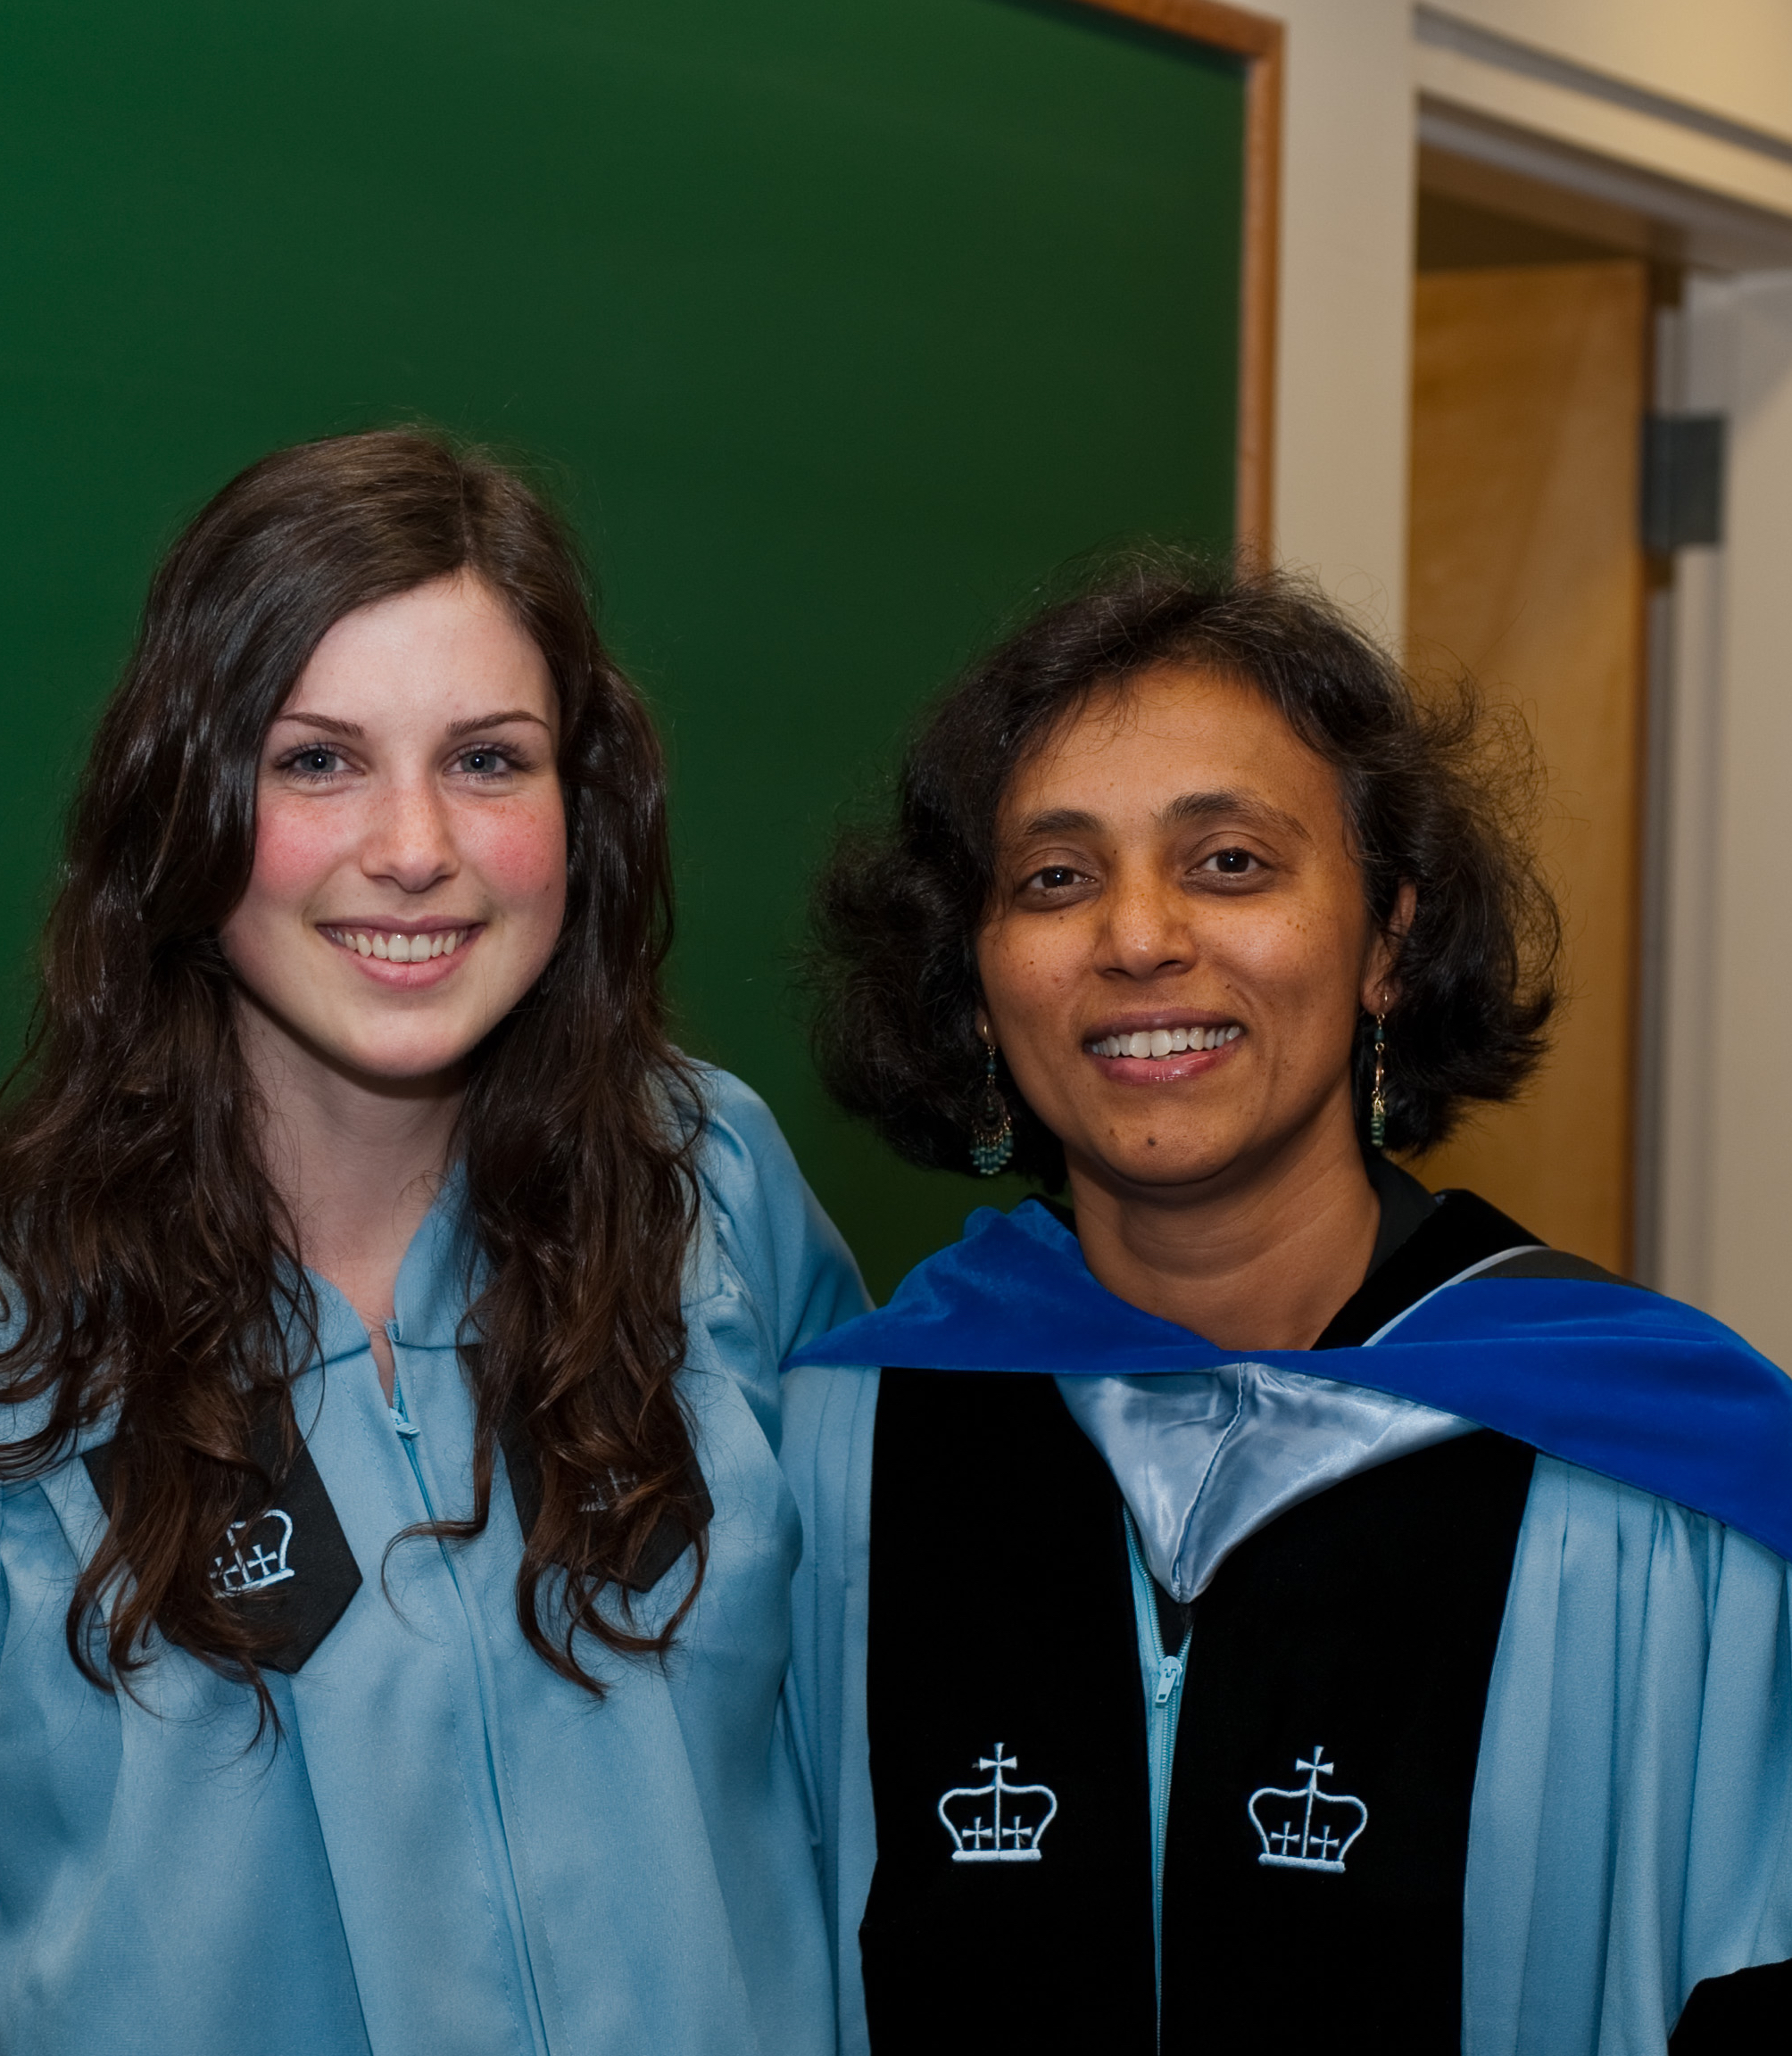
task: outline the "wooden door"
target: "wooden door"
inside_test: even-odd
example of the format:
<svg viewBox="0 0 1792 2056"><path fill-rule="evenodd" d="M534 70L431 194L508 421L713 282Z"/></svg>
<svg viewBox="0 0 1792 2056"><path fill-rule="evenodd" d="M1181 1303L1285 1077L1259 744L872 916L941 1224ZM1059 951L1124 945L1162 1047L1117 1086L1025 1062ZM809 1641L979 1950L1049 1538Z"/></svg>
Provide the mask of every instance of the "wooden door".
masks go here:
<svg viewBox="0 0 1792 2056"><path fill-rule="evenodd" d="M1414 392L1409 630L1418 675L1465 666L1494 696L1516 701L1531 722L1549 773L1550 807L1543 843L1566 918L1565 1003L1547 1067L1519 1103L1475 1114L1456 1139L1415 1166L1431 1186L1469 1185L1547 1239L1622 1273L1630 1256L1643 692L1643 562L1638 528L1639 423L1646 403L1648 282L1641 262L1617 261L1434 272L1417 278Z"/></svg>

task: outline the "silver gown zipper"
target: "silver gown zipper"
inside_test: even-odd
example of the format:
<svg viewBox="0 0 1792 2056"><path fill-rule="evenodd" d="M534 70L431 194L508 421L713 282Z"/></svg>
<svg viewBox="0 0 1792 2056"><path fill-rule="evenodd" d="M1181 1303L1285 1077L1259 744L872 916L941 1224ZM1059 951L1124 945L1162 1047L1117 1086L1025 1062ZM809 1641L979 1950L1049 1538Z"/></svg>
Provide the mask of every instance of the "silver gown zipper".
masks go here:
<svg viewBox="0 0 1792 2056"><path fill-rule="evenodd" d="M1130 1511L1124 1521L1145 1700L1150 1801L1154 1956L1157 2010L1161 2027L1162 1965L1162 1889L1174 1745L1191 1636L1185 1636L1178 1653L1167 1653L1163 1646L1153 1579L1146 1564Z"/></svg>

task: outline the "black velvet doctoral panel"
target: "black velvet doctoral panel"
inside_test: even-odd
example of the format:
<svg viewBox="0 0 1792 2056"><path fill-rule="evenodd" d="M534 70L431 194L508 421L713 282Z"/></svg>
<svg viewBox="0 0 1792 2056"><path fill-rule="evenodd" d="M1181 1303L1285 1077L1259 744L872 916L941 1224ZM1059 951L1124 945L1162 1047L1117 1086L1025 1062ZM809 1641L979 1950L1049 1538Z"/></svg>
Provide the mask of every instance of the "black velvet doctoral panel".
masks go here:
<svg viewBox="0 0 1792 2056"><path fill-rule="evenodd" d="M879 1861L860 1935L872 2044L880 2055L1014 2048L1156 2049L1145 1719L1120 1496L1049 1378L894 1371L884 1374L874 1463L868 1708ZM1485 1699L1534 1453L1481 1432L1370 1472L1291 1511L1234 1553L1195 1606L1172 1787L1164 1913L1164 2051L1283 2051L1295 2019L1334 2044L1362 2029L1379 2051L1429 2056L1459 2043L1463 1886L1470 1804ZM1032 1861L963 1853L962 1843L996 1829L991 1791L999 1759L1006 1785L1048 1787L1054 1810ZM1331 1860L1361 1820L1339 1870L1262 1864L1267 1836ZM1310 1824L1300 1803L1248 1803L1260 1787L1300 1787L1311 1762L1325 1766ZM1022 1839L1045 1811L1037 1795L1015 1809Z"/></svg>
<svg viewBox="0 0 1792 2056"><path fill-rule="evenodd" d="M860 1935L868 2019L878 2054L1074 2049L1148 2056L1156 2049L1149 1800L1144 1712L1121 1501L1103 1461L1071 1420L1050 1378L999 1373L954 1374L892 1369L881 1380L874 1459L868 1704L878 1861ZM1000 1849L992 1791L999 1760L1004 1786L1045 1786L1049 1795L1005 1795ZM940 1818L942 1797L955 1787L974 1795L947 1804L959 1837Z"/></svg>
<svg viewBox="0 0 1792 2056"><path fill-rule="evenodd" d="M1792 1961L1782 1961L1701 1982L1695 1989L1670 2042L1670 2056L1782 2056L1792 2045Z"/></svg>
<svg viewBox="0 0 1792 2056"><path fill-rule="evenodd" d="M1437 2056L1460 2047L1463 1899L1470 1811L1485 1701L1535 1454L1526 1446L1482 1431L1358 1476L1295 1508L1240 1546L1195 1605L1173 1777L1163 1901L1163 2051L1245 2055L1312 2045Z"/></svg>

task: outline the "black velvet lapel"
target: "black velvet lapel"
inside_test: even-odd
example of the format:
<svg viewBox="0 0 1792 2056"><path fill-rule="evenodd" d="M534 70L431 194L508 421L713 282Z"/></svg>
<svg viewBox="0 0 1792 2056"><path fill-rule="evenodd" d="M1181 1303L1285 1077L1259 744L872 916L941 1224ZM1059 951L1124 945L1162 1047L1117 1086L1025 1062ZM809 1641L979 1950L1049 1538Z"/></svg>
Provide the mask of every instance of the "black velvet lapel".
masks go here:
<svg viewBox="0 0 1792 2056"><path fill-rule="evenodd" d="M309 1449L302 1442L289 1465L283 1467L278 1418L267 1409L253 1430L251 1444L258 1462L276 1482L271 1497L249 1486L238 1518L220 1538L212 1569L212 1588L254 1614L278 1638L261 1661L263 1668L288 1674L299 1670L335 1627L362 1583L361 1575ZM120 1446L114 1440L86 1452L82 1460L103 1508L111 1514Z"/></svg>
<svg viewBox="0 0 1792 2056"><path fill-rule="evenodd" d="M1142 1697L1121 1504L1106 1467L1045 1376L885 1370L881 1383L874 1455L868 1701L878 1861L860 1935L871 2042L879 2056L1069 2049L1151 2056L1155 2044L1149 1801Z"/></svg>
<svg viewBox="0 0 1792 2056"><path fill-rule="evenodd" d="M1164 2051L1280 2052L1307 2033L1390 2052L1455 2050L1460 2038L1462 1911L1470 1810L1485 1701L1535 1454L1526 1446L1483 1431L1358 1476L1295 1508L1240 1547L1195 1606L1174 1769L1164 1894ZM1538 1239L1472 1193L1452 1190L1389 1256L1328 1325L1316 1348L1356 1346L1462 1271ZM1492 1269L1544 1275L1588 1275L1580 1260L1538 1248Z"/></svg>
<svg viewBox="0 0 1792 2056"><path fill-rule="evenodd" d="M1486 1695L1534 1457L1529 1447L1482 1431L1357 1476L1294 1508L1240 1546L1195 1604L1174 1770L1164 1899L1164 2051L1254 2056L1312 2044L1418 2056L1459 2045L1464 1893L1471 1800Z"/></svg>
<svg viewBox="0 0 1792 2056"><path fill-rule="evenodd" d="M1538 1242L1536 1237L1470 1191L1445 1191L1426 1220L1388 1256L1330 1322L1314 1347L1319 1349L1361 1346L1390 1321L1469 1267L1504 1251ZM1564 1264L1577 1267L1565 1273L1552 1267L1545 1275L1585 1275L1580 1260L1539 1250L1553 1266Z"/></svg>
<svg viewBox="0 0 1792 2056"><path fill-rule="evenodd" d="M646 1593L667 1573L713 1518L714 1505L694 1453L684 1474L692 1525L669 1512L660 1514L628 1578L620 1581L635 1593ZM543 1498L539 1463L519 1414L513 1408L506 1412L500 1430L500 1440L520 1530L526 1542L538 1520Z"/></svg>
<svg viewBox="0 0 1792 2056"><path fill-rule="evenodd" d="M1694 1991L1670 2041L1668 2056L1781 2056L1792 2040L1792 1961L1741 1970L1721 1977L1702 1981Z"/></svg>
<svg viewBox="0 0 1792 2056"><path fill-rule="evenodd" d="M669 1512L660 1516L628 1578L620 1581L635 1593L649 1592L701 1534L714 1516L714 1505L694 1451L685 1472L684 1484L688 1520ZM527 1543L540 1515L543 1498L540 1463L519 1408L513 1403L505 1409L499 1427L499 1440L520 1534ZM460 1353L469 1374L477 1383L484 1344L475 1340L460 1344Z"/></svg>

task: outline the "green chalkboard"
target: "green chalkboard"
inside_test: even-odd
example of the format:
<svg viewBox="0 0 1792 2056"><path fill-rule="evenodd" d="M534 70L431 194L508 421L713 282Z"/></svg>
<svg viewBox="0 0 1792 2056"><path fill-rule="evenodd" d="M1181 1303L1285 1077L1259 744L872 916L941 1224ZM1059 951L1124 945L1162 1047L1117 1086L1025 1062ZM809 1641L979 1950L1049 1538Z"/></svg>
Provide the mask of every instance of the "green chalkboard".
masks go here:
<svg viewBox="0 0 1792 2056"><path fill-rule="evenodd" d="M0 821L0 975L15 1038L62 808L95 709L116 675L151 564L180 521L235 469L275 444L395 419L425 419L532 457L581 523L601 580L608 632L660 710L674 752L682 902L676 981L684 1039L764 1090L880 1290L984 1195L975 1180L905 1173L827 1110L812 1082L788 971L807 875L840 812L885 775L913 709L1064 557L1143 531L1223 543L1231 529L1244 85L1237 62L1080 5L1006 0L14 0L0 20L0 394L6 493L0 507L0 694L12 775Z"/></svg>

